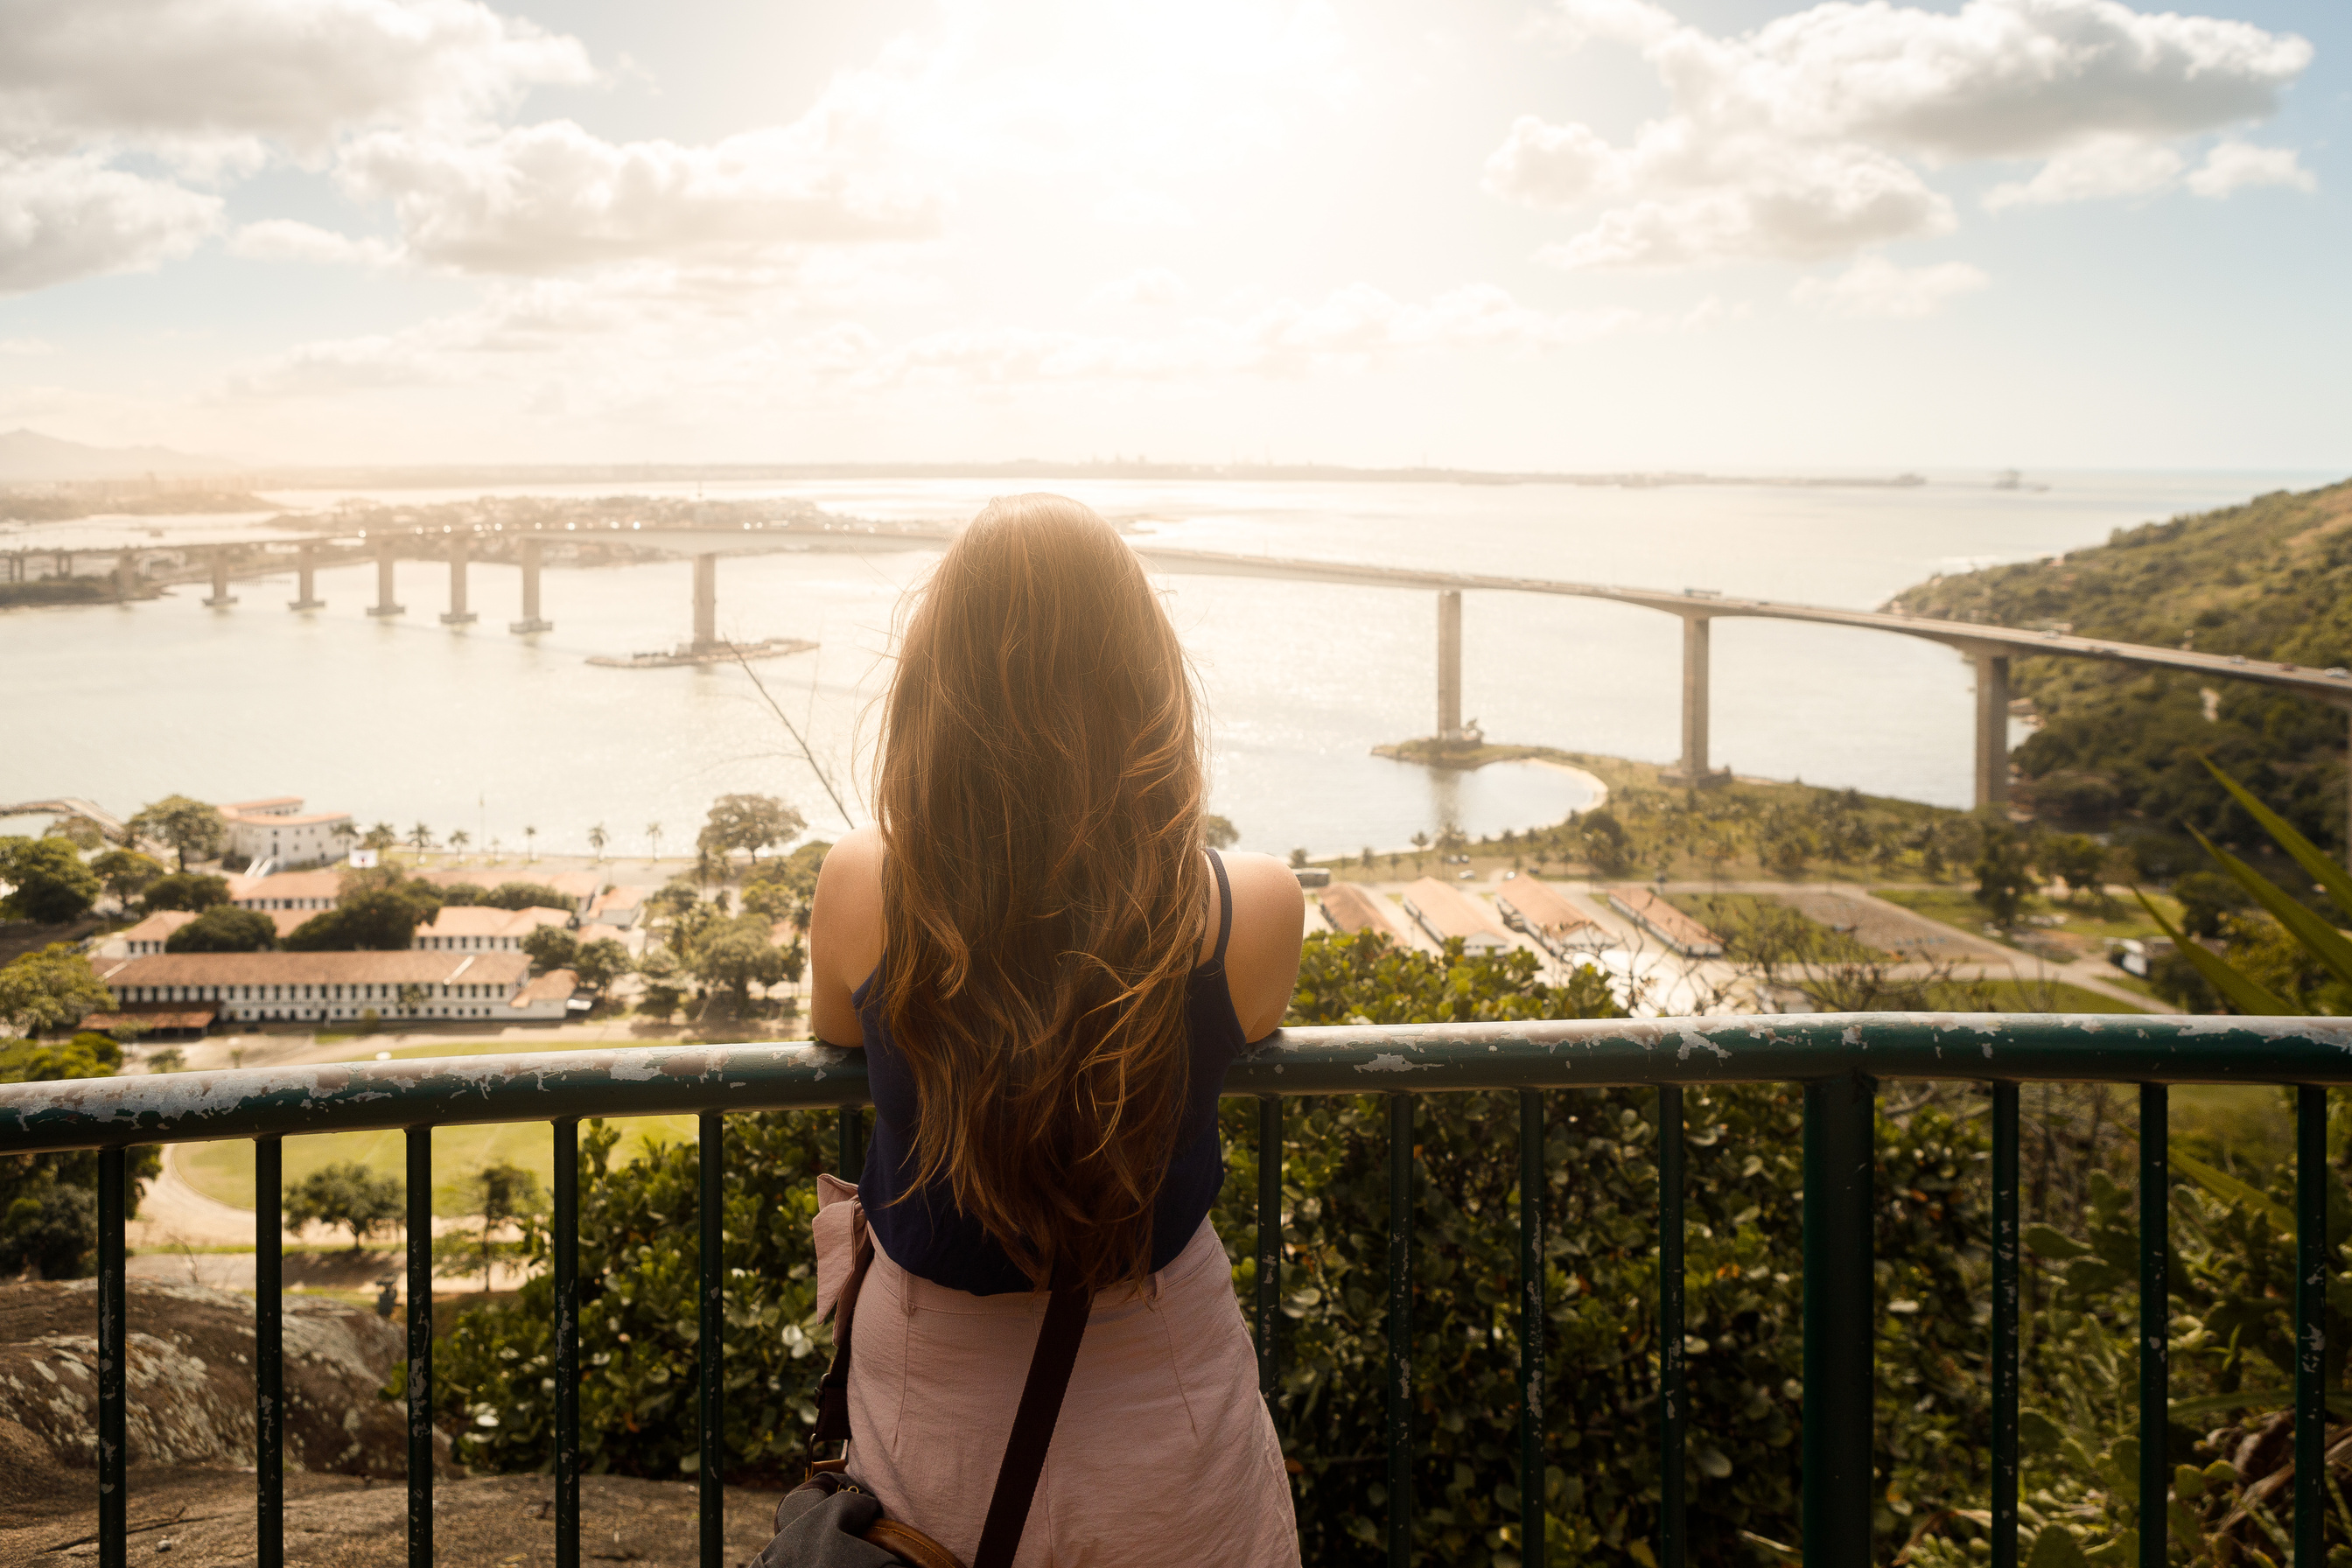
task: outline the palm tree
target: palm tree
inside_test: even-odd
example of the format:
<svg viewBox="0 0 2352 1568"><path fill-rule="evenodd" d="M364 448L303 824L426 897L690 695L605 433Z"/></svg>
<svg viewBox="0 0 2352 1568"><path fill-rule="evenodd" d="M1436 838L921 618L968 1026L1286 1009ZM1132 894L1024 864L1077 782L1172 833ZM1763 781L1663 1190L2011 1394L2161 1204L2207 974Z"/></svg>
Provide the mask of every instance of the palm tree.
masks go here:
<svg viewBox="0 0 2352 1568"><path fill-rule="evenodd" d="M463 828L452 832L447 839L448 847L454 852L461 852L470 846L470 837Z"/></svg>
<svg viewBox="0 0 2352 1568"><path fill-rule="evenodd" d="M390 847L398 842L398 835L389 823L379 822L369 829L361 840L367 847L379 850Z"/></svg>
<svg viewBox="0 0 2352 1568"><path fill-rule="evenodd" d="M432 843L432 833L427 826L420 822L413 826L408 836L409 844L421 855Z"/></svg>
<svg viewBox="0 0 2352 1568"><path fill-rule="evenodd" d="M657 821L647 823L645 833L649 844L649 858L658 859L658 847L662 835L662 825Z"/></svg>
<svg viewBox="0 0 2352 1568"><path fill-rule="evenodd" d="M527 843L527 861L535 858L535 839L537 829L531 826L526 826L523 830Z"/></svg>
<svg viewBox="0 0 2352 1568"><path fill-rule="evenodd" d="M608 840L606 831L601 823L592 826L587 835L587 839L600 862L603 858L603 852Z"/></svg>

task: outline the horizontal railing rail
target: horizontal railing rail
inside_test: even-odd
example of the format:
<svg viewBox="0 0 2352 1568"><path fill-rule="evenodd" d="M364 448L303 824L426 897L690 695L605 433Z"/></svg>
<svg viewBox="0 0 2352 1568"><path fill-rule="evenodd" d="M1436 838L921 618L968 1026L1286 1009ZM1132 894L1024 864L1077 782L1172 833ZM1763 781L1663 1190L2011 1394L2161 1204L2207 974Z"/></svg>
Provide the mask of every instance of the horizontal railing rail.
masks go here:
<svg viewBox="0 0 2352 1568"><path fill-rule="evenodd" d="M1660 1568L1685 1566L1683 1236L1682 1089L1693 1085L1782 1081L1803 1085L1801 1519L1804 1562L1822 1568L1870 1563L1873 1366L1873 1117L1877 1079L1970 1080L1992 1092L1992 1568L2016 1568L2018 1512L2018 1085L2043 1080L2137 1084L2140 1124L2140 1565L2167 1562L2167 1085L2270 1082L2295 1087L2298 1183L2294 1538L2299 1564L2321 1562L2326 1089L2352 1081L2352 1019L1876 1014L1306 1028L1280 1032L1235 1062L1225 1095L1260 1100L1255 1327L1262 1388L1273 1398L1278 1372L1282 1104L1287 1096L1380 1093L1389 1103L1388 1547L1396 1568L1412 1556L1413 1400L1410 1381L1415 1097L1436 1092L1514 1089L1520 1094L1519 1421L1523 1563L1543 1564L1544 1091L1572 1088L1656 1086L1659 1097ZM699 1119L698 1471L701 1563L720 1568L723 1548L721 1189L724 1116L732 1111L864 1107L868 1096L860 1053L804 1045L677 1047L280 1067L0 1086L0 1154L99 1149L99 1494L100 1568L127 1563L125 1151L132 1145L250 1138L256 1144L257 1565L281 1568L282 1463L279 1178L284 1137L394 1128L406 1131L409 1562L433 1563L431 1226L432 1129L451 1124L549 1121L555 1171L551 1251L556 1340L555 1518L560 1568L579 1565L578 1121L583 1118L695 1113ZM863 1114L839 1117L843 1169L862 1165Z"/></svg>

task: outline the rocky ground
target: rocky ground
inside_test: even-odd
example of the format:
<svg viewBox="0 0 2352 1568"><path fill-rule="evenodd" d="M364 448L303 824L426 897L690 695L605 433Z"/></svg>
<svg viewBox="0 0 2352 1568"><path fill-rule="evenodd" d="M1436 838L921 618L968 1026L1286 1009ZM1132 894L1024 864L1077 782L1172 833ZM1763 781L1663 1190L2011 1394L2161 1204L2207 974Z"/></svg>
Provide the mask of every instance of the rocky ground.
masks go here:
<svg viewBox="0 0 2352 1568"><path fill-rule="evenodd" d="M129 1487L130 1560L167 1568L245 1568L256 1562L254 1479L251 1471L134 1467ZM285 1478L284 1562L298 1568L404 1568L407 1494L402 1482L302 1472ZM540 1568L556 1562L552 1478L542 1474L441 1480L435 1490L435 1543L437 1561L474 1568ZM592 1475L583 1480L582 1558L588 1563L636 1564L646 1568L695 1568L698 1561L698 1501L692 1484ZM94 1472L48 1469L31 1476L9 1454L0 1454L0 1563L72 1563L97 1559ZM778 1493L730 1488L726 1506L726 1563L742 1563L765 1545Z"/></svg>

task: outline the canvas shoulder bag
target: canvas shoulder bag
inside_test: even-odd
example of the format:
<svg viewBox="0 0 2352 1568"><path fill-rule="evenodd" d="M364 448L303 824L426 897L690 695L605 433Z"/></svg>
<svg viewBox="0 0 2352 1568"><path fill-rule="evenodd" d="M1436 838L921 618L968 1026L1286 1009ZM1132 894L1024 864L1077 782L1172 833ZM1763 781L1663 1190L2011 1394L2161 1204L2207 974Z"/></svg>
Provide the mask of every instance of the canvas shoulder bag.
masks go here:
<svg viewBox="0 0 2352 1568"><path fill-rule="evenodd" d="M774 1536L749 1568L967 1568L954 1555L926 1534L885 1514L878 1500L848 1474L846 1458L818 1459L819 1445L849 1440L847 1401L856 1304L872 1259L874 1242L860 1224L855 1263L836 1307L835 1354L820 1387L817 1421L810 1437L805 1479L777 1504ZM1012 1568L1087 1321L1091 1297L1086 1290L1056 1278L1024 1384L971 1568Z"/></svg>

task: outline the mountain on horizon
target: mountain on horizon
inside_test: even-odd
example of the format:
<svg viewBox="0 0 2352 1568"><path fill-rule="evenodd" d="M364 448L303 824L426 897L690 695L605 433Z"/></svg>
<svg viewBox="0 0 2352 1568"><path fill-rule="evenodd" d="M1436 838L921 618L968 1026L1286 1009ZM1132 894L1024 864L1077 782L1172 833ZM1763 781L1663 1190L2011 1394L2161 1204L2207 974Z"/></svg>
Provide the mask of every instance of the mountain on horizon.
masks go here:
<svg viewBox="0 0 2352 1568"><path fill-rule="evenodd" d="M188 454L162 447L100 447L47 436L23 427L0 435L0 484L133 479L154 475L178 475L222 470L233 467L225 458Z"/></svg>

